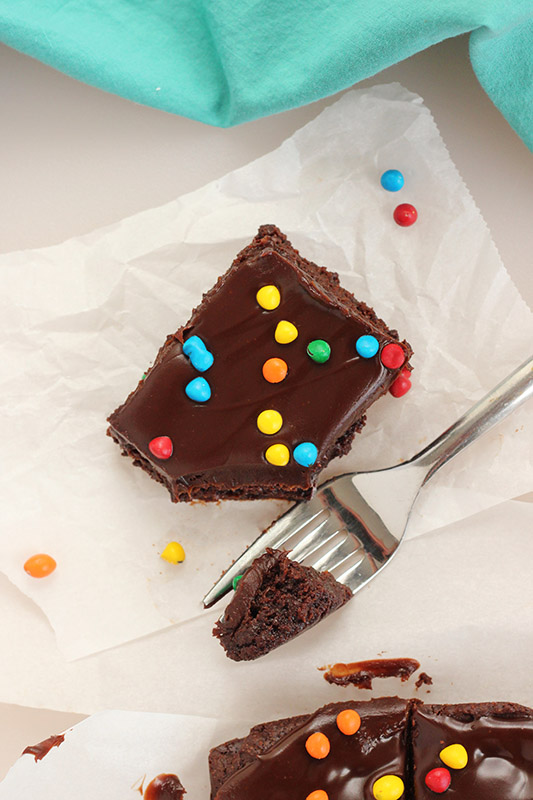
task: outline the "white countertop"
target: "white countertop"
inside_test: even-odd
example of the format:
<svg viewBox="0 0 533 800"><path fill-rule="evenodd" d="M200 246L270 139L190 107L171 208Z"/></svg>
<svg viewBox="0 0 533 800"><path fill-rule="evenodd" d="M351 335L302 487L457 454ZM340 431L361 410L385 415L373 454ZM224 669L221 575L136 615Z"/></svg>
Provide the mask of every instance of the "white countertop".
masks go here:
<svg viewBox="0 0 533 800"><path fill-rule="evenodd" d="M141 106L84 85L0 45L0 95L3 113L0 161L3 190L0 194L0 252L51 245L116 221L130 214L167 202L271 150L331 102L329 98L306 107L230 129L223 130ZM533 160L530 152L493 105L479 85L469 63L467 36L445 42L390 68L362 84L398 82L421 95L433 113L450 153L486 220L506 266L529 305L533 306L532 252ZM84 718L79 715L0 704L0 779L25 746L39 741Z"/></svg>

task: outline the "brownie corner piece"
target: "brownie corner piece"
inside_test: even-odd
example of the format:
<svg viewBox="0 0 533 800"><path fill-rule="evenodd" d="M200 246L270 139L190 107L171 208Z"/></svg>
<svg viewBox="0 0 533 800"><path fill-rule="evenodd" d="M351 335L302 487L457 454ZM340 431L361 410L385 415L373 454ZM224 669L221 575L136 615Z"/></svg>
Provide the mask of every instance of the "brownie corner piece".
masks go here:
<svg viewBox="0 0 533 800"><path fill-rule="evenodd" d="M276 498L294 500L310 498L320 472L333 458L349 451L354 435L363 428L367 407L388 390L398 397L409 383L411 348L368 307L339 285L338 275L303 258L275 225L263 225L252 242L239 253L230 268L204 296L187 323L167 337L152 366L123 404L110 415L108 433L134 463L167 488L173 501Z"/></svg>
<svg viewBox="0 0 533 800"><path fill-rule="evenodd" d="M229 658L236 661L253 660L282 645L316 624L346 603L352 596L350 590L327 572L320 572L292 561L286 552L268 548L265 553L258 557L244 574L237 585L234 596L226 608L222 619L216 623L213 633L219 640Z"/></svg>

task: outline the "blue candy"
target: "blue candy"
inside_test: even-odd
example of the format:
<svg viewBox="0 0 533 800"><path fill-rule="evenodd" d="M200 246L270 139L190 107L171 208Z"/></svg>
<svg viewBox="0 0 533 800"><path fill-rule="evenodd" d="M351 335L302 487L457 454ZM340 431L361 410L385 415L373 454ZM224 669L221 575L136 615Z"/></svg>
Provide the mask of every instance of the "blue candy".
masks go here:
<svg viewBox="0 0 533 800"><path fill-rule="evenodd" d="M211 367L214 361L214 357L210 351L208 351L204 343L200 337L193 335L183 343L183 352L190 360L193 367L200 372L205 372Z"/></svg>
<svg viewBox="0 0 533 800"><path fill-rule="evenodd" d="M398 170L392 169L384 172L381 177L381 184L384 189L391 192L399 191L404 185L404 179L403 174Z"/></svg>
<svg viewBox="0 0 533 800"><path fill-rule="evenodd" d="M364 358L371 358L376 355L379 349L379 342L373 335L365 335L358 338L356 342L356 350L359 355Z"/></svg>
<svg viewBox="0 0 533 800"><path fill-rule="evenodd" d="M185 390L188 397L193 401L202 403L208 401L211 396L211 389L209 384L205 378L199 377L192 380L186 385Z"/></svg>
<svg viewBox="0 0 533 800"><path fill-rule="evenodd" d="M293 454L293 459L299 464L304 467L312 466L316 461L318 454L317 446L310 442L304 442L295 447Z"/></svg>

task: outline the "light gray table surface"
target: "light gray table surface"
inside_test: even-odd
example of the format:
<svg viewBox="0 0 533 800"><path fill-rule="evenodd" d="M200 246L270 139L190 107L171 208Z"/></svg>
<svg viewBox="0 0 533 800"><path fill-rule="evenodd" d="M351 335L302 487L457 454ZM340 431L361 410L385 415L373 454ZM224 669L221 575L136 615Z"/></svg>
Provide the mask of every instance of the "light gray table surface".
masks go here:
<svg viewBox="0 0 533 800"><path fill-rule="evenodd" d="M165 203L271 150L332 102L329 98L306 107L224 130L141 106L84 85L6 47L0 46L0 99L1 127L0 172L0 252L51 245L116 221L130 214ZM506 266L529 305L533 307L533 156L481 89L469 64L467 36L444 42L358 85L397 81L421 95L433 113L449 151L486 220ZM24 747L56 733L82 719L80 715L0 704L0 780ZM9 648L3 642L2 655L8 657Z"/></svg>

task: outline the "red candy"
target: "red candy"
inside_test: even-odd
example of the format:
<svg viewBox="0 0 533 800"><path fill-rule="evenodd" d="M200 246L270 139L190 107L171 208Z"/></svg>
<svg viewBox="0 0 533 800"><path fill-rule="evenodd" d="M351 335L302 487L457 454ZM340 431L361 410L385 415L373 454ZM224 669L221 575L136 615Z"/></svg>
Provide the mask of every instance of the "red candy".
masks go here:
<svg viewBox="0 0 533 800"><path fill-rule="evenodd" d="M404 368L399 375L391 385L389 389L390 394L396 398L402 397L411 389L410 372L407 368Z"/></svg>
<svg viewBox="0 0 533 800"><path fill-rule="evenodd" d="M403 349L399 344L392 343L385 345L381 353L381 361L384 366L390 369L398 369L405 361L405 354Z"/></svg>
<svg viewBox="0 0 533 800"><path fill-rule="evenodd" d="M429 771L425 777L426 786L432 791L436 793L443 793L448 789L451 783L451 775L447 768L436 768Z"/></svg>
<svg viewBox="0 0 533 800"><path fill-rule="evenodd" d="M171 439L167 436L161 436L155 438L150 441L148 446L151 453L158 459L165 460L171 457L173 452L173 444Z"/></svg>
<svg viewBox="0 0 533 800"><path fill-rule="evenodd" d="M406 227L410 226L416 222L418 215L416 208L412 205L407 203L404 203L397 206L394 211L393 216L396 223L402 227Z"/></svg>

